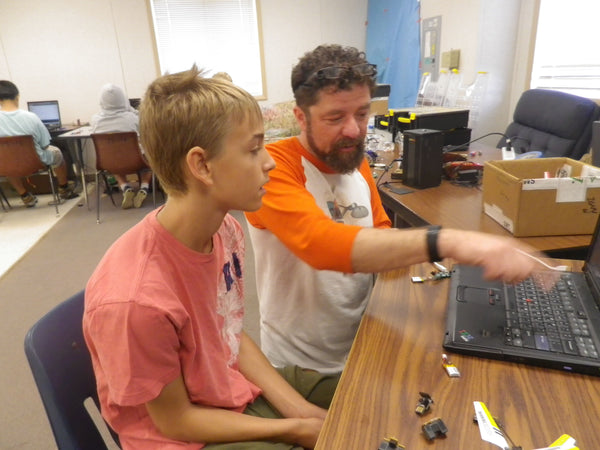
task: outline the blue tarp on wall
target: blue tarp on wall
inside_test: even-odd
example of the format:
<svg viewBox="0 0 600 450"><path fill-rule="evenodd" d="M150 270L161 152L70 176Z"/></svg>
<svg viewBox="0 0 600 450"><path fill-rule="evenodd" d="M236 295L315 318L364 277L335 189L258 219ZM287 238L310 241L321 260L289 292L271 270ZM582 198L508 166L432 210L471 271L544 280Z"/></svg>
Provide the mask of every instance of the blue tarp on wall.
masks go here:
<svg viewBox="0 0 600 450"><path fill-rule="evenodd" d="M366 50L367 58L370 62L377 65L378 71L377 82L391 85L389 101L389 108L402 108L415 106L421 75L419 66L420 62L420 6L418 0L369 0Z"/></svg>

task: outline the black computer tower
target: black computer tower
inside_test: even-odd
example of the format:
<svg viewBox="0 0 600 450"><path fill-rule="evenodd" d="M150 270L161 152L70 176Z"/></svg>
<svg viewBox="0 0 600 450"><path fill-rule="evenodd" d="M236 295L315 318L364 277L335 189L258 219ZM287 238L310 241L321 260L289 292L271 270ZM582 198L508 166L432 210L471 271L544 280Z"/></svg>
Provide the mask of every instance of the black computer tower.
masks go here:
<svg viewBox="0 0 600 450"><path fill-rule="evenodd" d="M403 184L417 188L424 188L437 186L441 183L442 175L442 159L443 135L442 131L426 129L404 130L403 154L402 161Z"/></svg>

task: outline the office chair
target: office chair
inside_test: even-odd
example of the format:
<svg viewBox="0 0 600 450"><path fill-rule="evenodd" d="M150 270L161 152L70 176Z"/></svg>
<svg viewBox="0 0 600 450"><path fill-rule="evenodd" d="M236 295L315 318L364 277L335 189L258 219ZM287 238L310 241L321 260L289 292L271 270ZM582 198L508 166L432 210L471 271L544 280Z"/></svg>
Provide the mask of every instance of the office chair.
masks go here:
<svg viewBox="0 0 600 450"><path fill-rule="evenodd" d="M102 176L106 190L114 206L117 206L113 197L112 187L108 184L107 173L127 174L136 173L141 181L140 171L150 168L141 153L136 132L116 132L114 133L95 133L91 134L95 149L96 157L96 180L97 202L97 223L100 223L100 198L99 175ZM156 206L156 183L154 173L152 176L152 189L154 206Z"/></svg>
<svg viewBox="0 0 600 450"><path fill-rule="evenodd" d="M100 432L84 406L84 400L91 398L98 408L99 404L91 358L83 336L82 323L84 304L84 291L81 291L55 307L30 328L25 338L25 352L51 426L56 443L60 450L75 449L89 450L106 449L107 446ZM117 434L107 426L115 442L119 443Z"/></svg>
<svg viewBox="0 0 600 450"><path fill-rule="evenodd" d="M600 115L600 109L595 102L589 99L557 91L541 89L532 89L524 92L521 96L515 108L512 122L506 129L505 136L509 138L517 154L532 151L541 151L543 157L568 157L574 159L579 159L589 151L592 132L592 124ZM504 136L497 144L497 148L506 147L506 139Z"/></svg>
<svg viewBox="0 0 600 450"><path fill-rule="evenodd" d="M55 185L52 168L41 161L35 149L33 138L31 135L0 137L0 176L13 177L27 177L39 173L47 173L49 178L53 199L49 204L54 205L57 217L59 214L58 206L61 202Z"/></svg>

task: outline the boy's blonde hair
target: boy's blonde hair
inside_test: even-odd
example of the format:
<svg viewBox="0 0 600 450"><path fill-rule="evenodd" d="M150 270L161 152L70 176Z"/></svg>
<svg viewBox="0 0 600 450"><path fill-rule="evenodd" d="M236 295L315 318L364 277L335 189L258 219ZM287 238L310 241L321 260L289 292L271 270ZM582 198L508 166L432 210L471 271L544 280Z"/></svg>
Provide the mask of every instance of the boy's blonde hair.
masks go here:
<svg viewBox="0 0 600 450"><path fill-rule="evenodd" d="M184 163L187 152L192 148L197 146L206 150L209 160L220 152L224 139L232 128L247 120L254 124L262 120L261 111L257 102L249 93L229 82L216 79L202 77L202 73L194 65L191 70L160 77L150 84L140 105L140 133L142 144L151 166L165 191L170 195L185 194L188 188L184 175Z"/></svg>

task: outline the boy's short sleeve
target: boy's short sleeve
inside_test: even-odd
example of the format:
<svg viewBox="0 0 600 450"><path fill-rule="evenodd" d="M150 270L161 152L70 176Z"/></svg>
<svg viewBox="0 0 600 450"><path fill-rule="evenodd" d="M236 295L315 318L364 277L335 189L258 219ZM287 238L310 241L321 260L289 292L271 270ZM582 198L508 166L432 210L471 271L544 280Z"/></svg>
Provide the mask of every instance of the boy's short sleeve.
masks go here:
<svg viewBox="0 0 600 450"><path fill-rule="evenodd" d="M176 379L181 372L180 364L178 356L180 343L177 330L172 321L164 312L157 308L137 304L133 302L116 302L103 305L90 312L86 319L88 323L86 340L91 343L90 350L97 354L98 365L95 369L98 376L104 377L109 391L108 396L111 402L124 406L140 405L156 398L167 384Z"/></svg>

